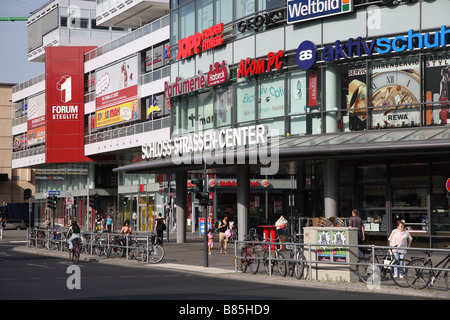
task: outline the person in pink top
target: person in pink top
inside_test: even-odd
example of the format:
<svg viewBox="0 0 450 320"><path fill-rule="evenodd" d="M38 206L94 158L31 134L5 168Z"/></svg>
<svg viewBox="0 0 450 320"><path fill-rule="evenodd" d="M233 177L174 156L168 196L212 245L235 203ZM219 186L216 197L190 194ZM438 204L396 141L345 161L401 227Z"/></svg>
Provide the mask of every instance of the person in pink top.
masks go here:
<svg viewBox="0 0 450 320"><path fill-rule="evenodd" d="M408 231L405 230L404 222L399 220L396 224L397 228L392 231L388 239L390 247L397 247L404 248L409 247L412 240L412 238ZM394 256L397 260L401 260L405 258L406 250L404 249L392 249ZM398 268L394 268L394 277L401 277L404 275L398 274Z"/></svg>

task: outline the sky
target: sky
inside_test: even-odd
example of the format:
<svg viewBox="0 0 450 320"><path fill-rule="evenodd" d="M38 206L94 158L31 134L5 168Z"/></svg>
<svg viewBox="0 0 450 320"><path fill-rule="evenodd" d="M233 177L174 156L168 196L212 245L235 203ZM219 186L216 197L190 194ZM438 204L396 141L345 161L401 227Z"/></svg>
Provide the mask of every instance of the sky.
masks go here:
<svg viewBox="0 0 450 320"><path fill-rule="evenodd" d="M45 68L44 63L34 62L28 62L27 53L27 32L26 21L0 21L0 83L5 83L18 84L45 72ZM0 0L0 17L14 17L19 16L28 17L30 13L49 1L50 0Z"/></svg>

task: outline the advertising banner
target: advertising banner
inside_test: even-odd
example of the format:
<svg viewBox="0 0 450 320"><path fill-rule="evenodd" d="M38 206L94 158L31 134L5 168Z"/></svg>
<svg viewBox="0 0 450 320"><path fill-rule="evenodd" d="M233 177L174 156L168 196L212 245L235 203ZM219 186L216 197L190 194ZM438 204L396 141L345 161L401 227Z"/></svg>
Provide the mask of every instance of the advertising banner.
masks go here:
<svg viewBox="0 0 450 320"><path fill-rule="evenodd" d="M138 68L138 57L134 56L121 62L97 72L96 77L97 81L96 92L96 129L140 119L140 111L137 94Z"/></svg>
<svg viewBox="0 0 450 320"><path fill-rule="evenodd" d="M90 160L84 156L84 54L89 51L95 49L95 47L46 47L46 54L45 71L46 76L45 83L46 88L45 125L46 155L46 163L58 163L88 161ZM40 132L30 131L38 139Z"/></svg>

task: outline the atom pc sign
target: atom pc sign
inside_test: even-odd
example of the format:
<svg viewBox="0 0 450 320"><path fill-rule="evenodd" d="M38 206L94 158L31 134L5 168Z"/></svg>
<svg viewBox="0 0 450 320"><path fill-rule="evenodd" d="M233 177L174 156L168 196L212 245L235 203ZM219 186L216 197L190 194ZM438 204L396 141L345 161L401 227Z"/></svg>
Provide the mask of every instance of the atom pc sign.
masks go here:
<svg viewBox="0 0 450 320"><path fill-rule="evenodd" d="M289 0L287 7L287 23L291 24L336 15L353 12L353 0Z"/></svg>

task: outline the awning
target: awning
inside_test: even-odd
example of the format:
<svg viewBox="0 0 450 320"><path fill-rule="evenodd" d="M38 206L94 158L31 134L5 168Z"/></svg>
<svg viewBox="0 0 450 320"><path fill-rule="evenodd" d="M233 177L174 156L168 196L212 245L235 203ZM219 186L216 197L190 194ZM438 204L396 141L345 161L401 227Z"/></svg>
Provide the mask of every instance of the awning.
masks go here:
<svg viewBox="0 0 450 320"><path fill-rule="evenodd" d="M386 129L302 136L286 137L276 140L270 140L269 150L277 144L279 161L344 157L375 155L393 156L406 154L423 155L430 152L445 153L450 153L450 127L442 126L433 127L394 129ZM207 168L214 168L230 165L248 164L249 159L255 159L259 151L257 147L252 147L244 150L235 150L233 159L225 159L226 155L208 155L196 154L191 156L179 158L175 161L171 158L144 161L123 166L112 170L116 172L138 172L142 171L160 173L168 172L201 170L205 166L203 159L207 164ZM242 164L242 159L246 160Z"/></svg>

